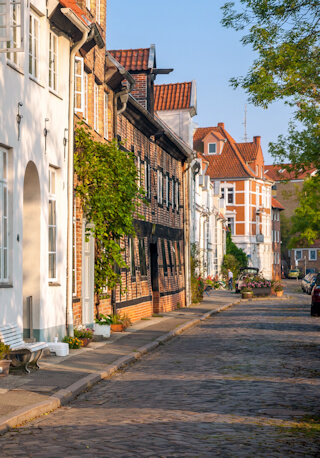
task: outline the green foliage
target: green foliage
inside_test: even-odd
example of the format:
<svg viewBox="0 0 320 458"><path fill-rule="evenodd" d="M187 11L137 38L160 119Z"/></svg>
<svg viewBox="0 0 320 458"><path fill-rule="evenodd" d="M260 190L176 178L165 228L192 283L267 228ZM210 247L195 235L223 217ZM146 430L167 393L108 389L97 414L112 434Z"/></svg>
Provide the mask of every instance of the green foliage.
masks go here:
<svg viewBox="0 0 320 458"><path fill-rule="evenodd" d="M95 318L95 323L101 325L109 325L113 324L112 316L108 315L107 316L101 313L100 313L98 318Z"/></svg>
<svg viewBox="0 0 320 458"><path fill-rule="evenodd" d="M299 205L295 210L292 219L291 234L294 234L290 240L289 247L291 248L299 246L307 246L313 243L320 235L320 176L314 176L304 181L303 187L302 188L298 195L299 201Z"/></svg>
<svg viewBox="0 0 320 458"><path fill-rule="evenodd" d="M250 45L258 56L254 61L246 76L232 79L231 83L235 88L240 86L246 91L250 102L256 105L266 108L274 101L283 100L295 110L293 121L289 126L287 137L280 136L277 142L270 145L270 150L273 156L280 162L291 162L293 171L304 167L308 169L312 164L318 168L320 164L319 146L320 130L319 87L320 83L319 60L320 48L319 44L320 32L320 1L316 0L311 2L303 0L240 0L241 6L241 13L236 10L233 2L228 2L222 7L223 13L222 25L238 30L246 31L241 41L245 45Z"/></svg>
<svg viewBox="0 0 320 458"><path fill-rule="evenodd" d="M63 338L63 342L66 343L68 343L70 349L80 349L83 344L83 342L78 338L76 337L66 336Z"/></svg>
<svg viewBox="0 0 320 458"><path fill-rule="evenodd" d="M246 254L242 249L238 248L234 242L232 241L232 237L230 232L227 232L226 243L226 255L230 254L234 256L237 260L239 265L239 268L243 267L243 268L248 266L248 259Z"/></svg>
<svg viewBox="0 0 320 458"><path fill-rule="evenodd" d="M87 229L86 236L92 235L95 239L95 291L98 304L100 297L104 295L105 287L111 289L116 285L121 283L121 275L115 266L126 267L118 241L124 236L135 234L133 223L133 216L143 197L144 193L138 184L138 174L134 159L134 153L121 150L115 140L109 143L95 142L89 132L82 127L75 130L75 146L74 167L77 178L76 185L76 195L80 198L85 217L88 222L93 224L93 228Z"/></svg>
<svg viewBox="0 0 320 458"><path fill-rule="evenodd" d="M0 342L0 360L6 359L10 352L10 346L8 345L6 345L2 342Z"/></svg>
<svg viewBox="0 0 320 458"><path fill-rule="evenodd" d="M292 223L291 222L291 218L286 217L282 212L280 215L280 223L281 243L282 241L281 248L281 253L282 257L285 257L289 248L289 244L291 236L291 227Z"/></svg>
<svg viewBox="0 0 320 458"><path fill-rule="evenodd" d="M196 244L191 244L191 257L190 261L191 279L191 295L192 303L196 303L200 302L203 298L204 289L205 285L200 272L200 266L199 253Z"/></svg>
<svg viewBox="0 0 320 458"><path fill-rule="evenodd" d="M228 278L228 269L233 272L234 278L237 278L239 274L240 268L239 263L235 256L231 254L225 254L224 257L222 265L221 271L224 277Z"/></svg>
<svg viewBox="0 0 320 458"><path fill-rule="evenodd" d="M83 325L79 325L81 326L77 326L74 330L74 337L78 338L85 338L92 339L93 337L93 329L89 328L85 328L87 327Z"/></svg>

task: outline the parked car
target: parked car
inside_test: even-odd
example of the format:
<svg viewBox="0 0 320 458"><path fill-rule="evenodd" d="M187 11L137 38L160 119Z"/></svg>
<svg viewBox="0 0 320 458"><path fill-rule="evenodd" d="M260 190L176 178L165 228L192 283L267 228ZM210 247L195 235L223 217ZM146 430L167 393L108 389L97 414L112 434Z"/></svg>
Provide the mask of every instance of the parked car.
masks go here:
<svg viewBox="0 0 320 458"><path fill-rule="evenodd" d="M314 316L320 316L320 274L317 274L315 282L315 286L313 288L311 295L311 315Z"/></svg>
<svg viewBox="0 0 320 458"><path fill-rule="evenodd" d="M308 284L306 289L306 293L310 295L311 295L314 285L315 286L317 275L315 272L313 275L312 273Z"/></svg>
<svg viewBox="0 0 320 458"><path fill-rule="evenodd" d="M249 267L246 268L242 268L240 269L240 273L236 281L235 286L235 292L238 293L240 292L244 277L253 277L258 275L259 273L259 268Z"/></svg>
<svg viewBox="0 0 320 458"><path fill-rule="evenodd" d="M301 284L301 288L303 292L307 292L309 283L310 283L312 275L315 275L313 274L309 273L302 279Z"/></svg>
<svg viewBox="0 0 320 458"><path fill-rule="evenodd" d="M288 278L291 279L297 279L299 278L300 270L298 269L290 269L288 274Z"/></svg>
<svg viewBox="0 0 320 458"><path fill-rule="evenodd" d="M316 268L307 268L306 270L306 274L311 273L315 273L315 274L319 273L318 269Z"/></svg>

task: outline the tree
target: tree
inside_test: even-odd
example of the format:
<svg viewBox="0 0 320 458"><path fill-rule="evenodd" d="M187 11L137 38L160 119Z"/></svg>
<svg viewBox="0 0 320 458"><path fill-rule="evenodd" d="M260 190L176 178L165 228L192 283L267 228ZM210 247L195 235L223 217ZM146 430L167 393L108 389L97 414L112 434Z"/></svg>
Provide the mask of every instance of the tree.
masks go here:
<svg viewBox="0 0 320 458"><path fill-rule="evenodd" d="M320 116L319 104L320 100L320 42L320 0L239 0L243 7L242 12L237 12L232 1L222 6L223 14L222 26L233 28L238 31L247 29L248 33L241 40L244 45L251 45L258 55L245 77L231 78L231 83L235 88L240 86L247 92L249 99L253 104L267 108L269 104L277 100L283 100L287 104L295 108L293 119L289 126L287 137L281 135L276 143L270 144L270 151L274 158L283 163L288 162L292 165L287 168L295 172L301 169L307 170L312 166L319 168L320 164L319 146L320 128L319 124Z"/></svg>
<svg viewBox="0 0 320 458"><path fill-rule="evenodd" d="M290 240L289 247L293 248L293 247L310 245L319 237L320 231L320 191L319 180L316 176L306 180L305 180L302 188L298 195L300 204L295 210L291 220L292 220L291 234L294 234Z"/></svg>
<svg viewBox="0 0 320 458"><path fill-rule="evenodd" d="M76 176L76 194L80 199L85 217L88 222L93 223L93 227L86 230L86 237L92 234L95 239L95 276L94 281L96 298L99 305L101 295L103 295L106 287L111 289L116 285L121 283L121 275L115 267L128 267L123 259L119 241L122 237L135 234L133 222L134 215L143 197L144 193L138 184L138 174L134 159L134 153L123 151L115 140L109 143L102 143L94 141L90 133L82 127L75 130L75 143L74 168Z"/></svg>
<svg viewBox="0 0 320 458"><path fill-rule="evenodd" d="M226 254L223 261L222 268L222 272L225 276L227 273L227 269L230 269L233 273L235 277L237 277L241 268L244 268L248 266L248 259L246 253L242 249L238 248L232 240L231 232L227 232L226 243Z"/></svg>

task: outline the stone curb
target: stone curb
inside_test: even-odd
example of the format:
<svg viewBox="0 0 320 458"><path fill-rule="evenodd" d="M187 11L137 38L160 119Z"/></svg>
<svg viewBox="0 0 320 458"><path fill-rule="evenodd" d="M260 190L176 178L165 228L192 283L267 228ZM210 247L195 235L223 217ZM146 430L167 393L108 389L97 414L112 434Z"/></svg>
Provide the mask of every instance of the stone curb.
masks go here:
<svg viewBox="0 0 320 458"><path fill-rule="evenodd" d="M115 372L119 370L128 364L137 360L166 342L179 335L188 329L198 324L211 316L220 312L236 304L242 302L238 300L211 311L207 312L199 318L194 319L159 337L154 341L144 345L134 352L124 356L112 363L102 370L88 375L67 387L60 390L51 396L49 400L40 402L29 406L24 407L0 418L0 435L4 434L8 430L33 419L56 409L68 403L85 390L91 387L100 381L109 378Z"/></svg>

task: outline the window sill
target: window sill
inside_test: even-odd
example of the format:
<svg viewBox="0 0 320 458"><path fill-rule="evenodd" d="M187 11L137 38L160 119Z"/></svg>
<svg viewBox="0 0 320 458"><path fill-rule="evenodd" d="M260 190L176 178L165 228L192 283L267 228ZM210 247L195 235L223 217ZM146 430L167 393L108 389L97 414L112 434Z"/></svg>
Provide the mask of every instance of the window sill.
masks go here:
<svg viewBox="0 0 320 458"><path fill-rule="evenodd" d="M14 63L8 60L7 61L7 66L8 66L14 70L18 73L24 76L24 72Z"/></svg>
<svg viewBox="0 0 320 458"><path fill-rule="evenodd" d="M51 283L49 280L49 286L57 287L62 285L58 282L52 281Z"/></svg>
<svg viewBox="0 0 320 458"><path fill-rule="evenodd" d="M141 281L147 281L148 280L148 276L146 275L141 275Z"/></svg>
<svg viewBox="0 0 320 458"><path fill-rule="evenodd" d="M49 93L50 93L55 96L61 100L63 100L63 99L58 93L53 90L49 88Z"/></svg>
<svg viewBox="0 0 320 458"><path fill-rule="evenodd" d="M12 284L8 284L0 283L0 288L13 288L13 285Z"/></svg>
<svg viewBox="0 0 320 458"><path fill-rule="evenodd" d="M33 81L35 83L39 86L43 88L45 87L38 81L40 80L37 80L34 76L30 75L29 76L29 80Z"/></svg>

